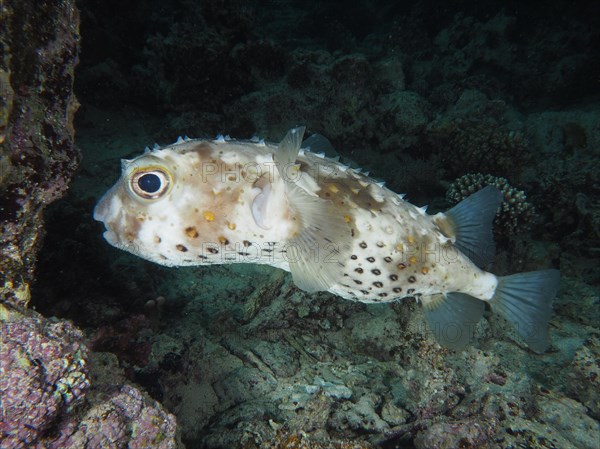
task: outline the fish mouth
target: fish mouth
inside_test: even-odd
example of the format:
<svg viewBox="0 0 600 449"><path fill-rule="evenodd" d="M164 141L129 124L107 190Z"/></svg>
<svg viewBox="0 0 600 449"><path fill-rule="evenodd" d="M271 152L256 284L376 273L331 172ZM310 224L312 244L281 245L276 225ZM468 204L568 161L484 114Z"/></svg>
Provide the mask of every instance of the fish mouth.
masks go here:
<svg viewBox="0 0 600 449"><path fill-rule="evenodd" d="M103 234L103 238L110 244L116 247L120 246L119 244L119 240L116 233L113 231L107 228L107 229Z"/></svg>
<svg viewBox="0 0 600 449"><path fill-rule="evenodd" d="M113 187L102 196L96 205L93 211L93 219L100 222L105 226L105 231L103 234L104 239L110 244L116 247L121 247L120 240L117 233L111 228L110 223L114 221L114 212L115 208L113 202L115 186Z"/></svg>
<svg viewBox="0 0 600 449"><path fill-rule="evenodd" d="M94 208L93 212L93 216L94 220L104 223L105 221L108 210L109 209L108 204L109 203L107 194L105 194L99 201Z"/></svg>

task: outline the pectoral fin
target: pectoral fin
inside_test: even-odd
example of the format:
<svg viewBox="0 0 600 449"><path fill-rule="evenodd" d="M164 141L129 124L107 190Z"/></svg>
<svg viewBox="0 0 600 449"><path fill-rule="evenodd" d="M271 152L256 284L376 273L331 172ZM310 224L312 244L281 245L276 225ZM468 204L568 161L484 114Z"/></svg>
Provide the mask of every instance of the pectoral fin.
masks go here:
<svg viewBox="0 0 600 449"><path fill-rule="evenodd" d="M338 209L332 206L332 202L309 194L293 182L296 176L286 176L286 171L293 168L301 145L304 127L291 129L280 144L274 159L285 185L285 189L292 218L296 223L296 230L286 244L286 254L294 282L299 288L311 292L328 290L342 279L345 262L349 257L351 238L351 229Z"/></svg>

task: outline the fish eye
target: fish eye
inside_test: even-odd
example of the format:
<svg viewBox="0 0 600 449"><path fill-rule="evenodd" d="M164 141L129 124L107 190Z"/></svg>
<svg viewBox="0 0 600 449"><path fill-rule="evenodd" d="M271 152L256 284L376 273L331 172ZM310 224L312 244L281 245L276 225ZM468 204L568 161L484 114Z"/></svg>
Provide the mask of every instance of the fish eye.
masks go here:
<svg viewBox="0 0 600 449"><path fill-rule="evenodd" d="M164 195L168 191L171 184L171 177L165 170L158 168L142 169L133 174L130 179L130 188L136 195L144 199L157 199Z"/></svg>

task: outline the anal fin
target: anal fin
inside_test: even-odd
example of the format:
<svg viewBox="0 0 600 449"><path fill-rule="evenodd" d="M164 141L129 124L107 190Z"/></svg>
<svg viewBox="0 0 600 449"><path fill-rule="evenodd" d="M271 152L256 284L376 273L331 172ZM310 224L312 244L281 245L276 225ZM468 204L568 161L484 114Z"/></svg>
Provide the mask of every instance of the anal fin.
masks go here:
<svg viewBox="0 0 600 449"><path fill-rule="evenodd" d="M484 302L465 294L456 292L446 294L445 296L441 294L422 297L423 306L426 319L432 332L439 343L444 346L454 350L462 350L473 339L475 328L482 316L485 308Z"/></svg>

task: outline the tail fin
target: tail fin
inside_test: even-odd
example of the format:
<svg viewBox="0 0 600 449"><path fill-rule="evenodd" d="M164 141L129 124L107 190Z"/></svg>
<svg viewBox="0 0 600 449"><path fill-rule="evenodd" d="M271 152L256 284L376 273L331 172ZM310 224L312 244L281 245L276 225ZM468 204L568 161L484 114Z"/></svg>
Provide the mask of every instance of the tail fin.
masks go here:
<svg viewBox="0 0 600 449"><path fill-rule="evenodd" d="M542 353L549 347L548 322L552 312L551 303L559 288L559 270L544 270L517 274L498 278L499 282L494 296L490 302L493 311L497 312L515 326L518 333L535 352Z"/></svg>

